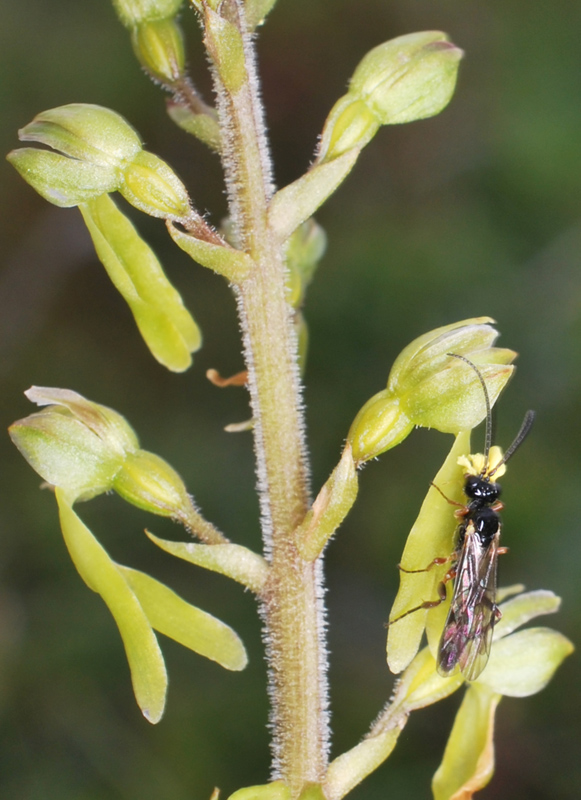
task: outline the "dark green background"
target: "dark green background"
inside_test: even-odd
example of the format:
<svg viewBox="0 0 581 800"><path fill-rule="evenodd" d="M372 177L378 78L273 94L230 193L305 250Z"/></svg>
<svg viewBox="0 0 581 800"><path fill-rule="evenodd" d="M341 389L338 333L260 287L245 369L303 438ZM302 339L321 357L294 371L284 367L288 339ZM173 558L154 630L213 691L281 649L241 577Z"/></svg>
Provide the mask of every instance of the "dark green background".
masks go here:
<svg viewBox="0 0 581 800"><path fill-rule="evenodd" d="M552 589L564 598L562 613L543 621L580 642L581 535L579 404L581 392L581 5L564 0L392 0L281 0L260 36L259 55L279 186L307 169L323 119L365 51L391 37L422 29L443 29L467 52L453 104L438 118L380 132L343 187L317 215L329 235L329 247L307 301L312 344L305 381L314 488L321 485L337 458L349 424L362 403L385 384L390 364L403 345L430 328L482 313L497 318L504 345L520 351L519 371L499 406L497 441L509 444L527 407L538 410L538 423L505 477L505 543L511 550L502 562L502 582ZM146 525L159 535L180 535L170 524L132 509L114 497L101 497L78 510L117 560L150 571L242 633L251 661L245 673L231 674L164 639L171 682L166 716L156 728L143 720L134 703L119 636L104 606L79 580L61 541L53 499L3 435L0 439L0 797L12 800L207 800L215 784L225 792L268 780L267 705L259 626L252 597L227 580L174 560L157 550L141 532ZM92 251L77 210L56 210L41 199L1 162L0 429L33 410L21 394L31 383L72 388L127 415L146 447L167 458L181 473L207 516L238 542L260 547L250 435L226 435L221 427L248 415L244 390L215 390L203 376L209 366L227 374L242 368L234 303L224 283L170 246L161 222L136 217L202 327L206 339L191 371L182 376L167 373L151 359ZM167 159L187 182L198 207L218 223L226 208L218 160L166 119L161 96L135 65L126 35L106 0L4 0L0 28L2 153L17 146L16 130L41 110L70 102L97 102L123 113L143 136L149 149ZM399 553L430 481L452 439L423 429L363 472L357 505L327 554L334 755L355 744L392 691L384 655L385 623L396 588ZM503 699L498 714L496 777L480 797L516 800L567 800L580 797L580 704L578 656L571 657L543 693L525 700ZM412 717L391 760L353 794L354 800L429 798L429 779L438 765L460 694ZM208 93L206 69L193 12L183 14L195 80Z"/></svg>

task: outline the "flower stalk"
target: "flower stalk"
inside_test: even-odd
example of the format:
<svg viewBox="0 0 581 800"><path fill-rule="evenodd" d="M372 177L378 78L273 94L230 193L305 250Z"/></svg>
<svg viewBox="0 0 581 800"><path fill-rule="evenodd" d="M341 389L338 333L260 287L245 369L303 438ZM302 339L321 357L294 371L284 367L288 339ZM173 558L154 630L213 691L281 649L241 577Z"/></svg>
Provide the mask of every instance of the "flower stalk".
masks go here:
<svg viewBox="0 0 581 800"><path fill-rule="evenodd" d="M219 115L223 134L222 155L236 240L258 265L252 275L238 285L239 310L244 336L244 347L252 409L265 550L271 564L270 577L263 594L271 685L274 777L283 779L295 798L306 783L321 781L326 764L327 727L326 712L326 689L323 666L320 568L300 558L292 535L307 511L309 496L299 375L296 364L297 343L286 297L284 260L281 246L268 221L269 202L272 196L271 169L254 66L253 42L246 32L241 5L235 0L221 4L220 16L206 7L205 40L213 62ZM237 33L243 46L232 45Z"/></svg>

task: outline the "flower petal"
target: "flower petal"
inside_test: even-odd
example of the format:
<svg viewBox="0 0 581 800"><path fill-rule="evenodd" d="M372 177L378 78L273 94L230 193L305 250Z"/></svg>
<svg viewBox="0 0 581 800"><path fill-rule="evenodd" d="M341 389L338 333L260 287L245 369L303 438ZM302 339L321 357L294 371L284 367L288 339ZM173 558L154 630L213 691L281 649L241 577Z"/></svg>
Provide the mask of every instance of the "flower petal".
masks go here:
<svg viewBox="0 0 581 800"><path fill-rule="evenodd" d="M565 637L556 631L546 628L532 628L515 633L496 642L492 650L488 665L480 676L477 682L489 686L492 690L504 695L515 697L524 697L534 694L545 687L562 661L573 652L575 646Z"/></svg>
<svg viewBox="0 0 581 800"><path fill-rule="evenodd" d="M91 589L101 595L113 616L122 638L130 668L133 687L137 702L147 720L153 723L160 721L164 709L167 686L167 677L163 657L153 630L136 596L128 584L122 572L73 510L70 497L57 488L56 493L63 536L72 559L82 578Z"/></svg>
<svg viewBox="0 0 581 800"><path fill-rule="evenodd" d="M508 635L531 620L540 615L555 613L560 609L561 599L552 592L543 589L518 595L501 605L502 617L495 625L493 642Z"/></svg>
<svg viewBox="0 0 581 800"><path fill-rule="evenodd" d="M390 614L390 624L388 629L387 650L388 665L392 672L399 673L409 664L419 649L421 638L428 618L431 645L436 647L443 627L447 604L443 603L430 611L421 608L411 613L407 613L425 601L437 600L438 596L437 588L448 568L448 564L430 566L435 558L447 557L452 553L454 545L453 541L457 523L451 507L437 489L431 486L409 535L403 552L401 566L407 570L426 570L410 574L404 571L400 572L400 587ZM457 437L449 454L433 482L451 500L458 502L463 500L463 476L457 461L461 454L470 452L470 434L465 432Z"/></svg>
<svg viewBox="0 0 581 800"><path fill-rule="evenodd" d="M97 254L113 283L128 304L143 338L154 357L167 368L176 372L185 371L191 364L191 353L199 349L201 342L201 335L198 327L183 303L180 295L167 278L154 252L141 237L131 222L118 208L107 194L81 205L80 210L91 235Z"/></svg>
<svg viewBox="0 0 581 800"><path fill-rule="evenodd" d="M166 586L150 576L140 571L117 565L131 587L153 628L199 654L216 662L227 669L237 671L242 670L246 665L248 660L244 646L235 632L227 625L211 615L188 603Z"/></svg>
<svg viewBox="0 0 581 800"><path fill-rule="evenodd" d="M394 704L401 705L402 709L407 713L433 704L455 692L465 681L460 672L448 678L443 678L437 673L435 660L428 648L424 648L414 659L405 672L397 686L394 698Z"/></svg>
<svg viewBox="0 0 581 800"><path fill-rule="evenodd" d="M494 770L494 751L493 746L494 714L501 696L483 686L474 683L468 689L458 712L446 747L442 763L435 774L432 783L434 800L470 800L475 792L482 788L489 782Z"/></svg>
<svg viewBox="0 0 581 800"><path fill-rule="evenodd" d="M162 539L146 531L147 536L161 549L177 557L205 568L222 574L242 584L255 593L260 593L266 581L268 573L268 565L264 558L243 546L231 543L210 545L187 542L178 542Z"/></svg>

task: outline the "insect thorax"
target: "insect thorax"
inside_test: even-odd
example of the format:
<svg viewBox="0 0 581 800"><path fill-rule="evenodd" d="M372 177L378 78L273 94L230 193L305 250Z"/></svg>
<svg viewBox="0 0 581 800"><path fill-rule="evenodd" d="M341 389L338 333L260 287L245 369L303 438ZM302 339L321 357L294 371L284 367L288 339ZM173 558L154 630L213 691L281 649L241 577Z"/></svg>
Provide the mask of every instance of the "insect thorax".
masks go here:
<svg viewBox="0 0 581 800"><path fill-rule="evenodd" d="M501 522L499 514L491 508L486 507L475 510L468 518L469 522L473 525L475 533L479 537L480 543L484 546L488 545L499 531Z"/></svg>

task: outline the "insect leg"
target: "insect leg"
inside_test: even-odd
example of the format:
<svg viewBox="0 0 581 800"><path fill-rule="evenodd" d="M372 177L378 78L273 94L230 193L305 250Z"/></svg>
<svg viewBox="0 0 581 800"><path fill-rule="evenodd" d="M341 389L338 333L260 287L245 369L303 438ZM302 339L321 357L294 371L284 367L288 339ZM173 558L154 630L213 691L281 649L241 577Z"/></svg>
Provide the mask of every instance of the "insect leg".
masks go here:
<svg viewBox="0 0 581 800"><path fill-rule="evenodd" d="M440 494L446 501L448 503L455 506L462 507L465 505L463 504L455 501L448 498L440 488L433 482L431 482L430 485L437 490Z"/></svg>
<svg viewBox="0 0 581 800"><path fill-rule="evenodd" d="M430 601L425 601L417 606L405 612L393 620L389 621L387 624L388 627L399 621L405 617L413 613L422 609L428 609L436 607L440 605L446 598L445 586L444 589L444 597L440 597L436 600Z"/></svg>
<svg viewBox="0 0 581 800"><path fill-rule="evenodd" d="M433 559L427 567L420 569L409 570L404 568L399 564L397 565L399 570L407 574L413 574L417 573L428 572L433 566L437 566L448 563L457 559L455 552L449 556L445 557L437 557Z"/></svg>
<svg viewBox="0 0 581 800"><path fill-rule="evenodd" d="M413 608L405 612L387 624L388 627L407 616L421 609L430 609L438 606L447 599L447 595L446 584L456 577L456 567L452 566L438 585L437 590L439 596L437 600L425 601ZM420 572L427 571L435 562L446 563L454 558L454 554L446 559L435 559L430 566L425 570L417 570L409 572Z"/></svg>

